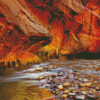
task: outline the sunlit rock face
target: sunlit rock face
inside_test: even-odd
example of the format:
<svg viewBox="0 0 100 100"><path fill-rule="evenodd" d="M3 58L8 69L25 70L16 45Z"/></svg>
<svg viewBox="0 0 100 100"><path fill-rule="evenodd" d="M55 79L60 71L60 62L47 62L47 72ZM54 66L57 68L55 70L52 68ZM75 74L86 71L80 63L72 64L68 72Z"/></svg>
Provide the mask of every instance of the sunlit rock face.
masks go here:
<svg viewBox="0 0 100 100"><path fill-rule="evenodd" d="M48 45L41 49L40 48L40 52L43 51L48 52L52 54L56 49L56 53L61 53L59 54L65 55L79 53L86 51L92 53L96 53L100 51L100 40L99 36L100 30L100 14L100 1L98 0L59 0L26 0L26 1L30 7L31 10L42 23L45 27L46 28L48 28L48 25L52 27L48 29L53 36L53 41Z"/></svg>
<svg viewBox="0 0 100 100"><path fill-rule="evenodd" d="M13 61L18 58L20 60L28 61L32 61L40 58L34 55L38 52L38 54L42 52L48 54L48 56L52 55L53 57L56 55L66 55L80 53L85 51L93 53L96 53L100 51L100 1L98 0L47 0L0 0L0 52L0 57L1 61Z"/></svg>
<svg viewBox="0 0 100 100"><path fill-rule="evenodd" d="M18 58L18 59L26 61L32 61L37 57L33 57L36 56L32 53L36 53L38 50L40 48L46 45L51 42L51 37L52 37L50 33L38 22L33 13L32 14L24 0L0 0L0 57L1 61L13 61Z"/></svg>
<svg viewBox="0 0 100 100"><path fill-rule="evenodd" d="M79 5L79 6L83 8L82 13L78 14L74 16L76 22L78 22L82 24L82 26L79 31L75 33L74 31L74 33L76 37L79 40L76 40L76 39L72 37L72 35L69 36L69 40L68 41L64 41L63 39L64 44L68 44L66 45L61 46L65 49L63 50L67 52L65 52L66 55L68 51L68 53L76 54L74 53L80 53L84 51L90 52L92 53L96 53L100 51L100 22L99 24L100 16L100 4L99 0L94 1L92 0L91 0L87 2L86 1L84 2L85 1L81 2L84 4L82 6L80 2L75 2L77 1L73 2Z"/></svg>

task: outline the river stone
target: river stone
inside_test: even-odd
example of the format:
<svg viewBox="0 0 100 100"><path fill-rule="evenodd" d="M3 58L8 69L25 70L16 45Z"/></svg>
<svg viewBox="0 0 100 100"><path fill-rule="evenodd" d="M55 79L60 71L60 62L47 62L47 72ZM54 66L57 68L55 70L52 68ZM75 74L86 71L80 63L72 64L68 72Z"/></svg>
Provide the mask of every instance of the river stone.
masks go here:
<svg viewBox="0 0 100 100"><path fill-rule="evenodd" d="M85 99L85 95L78 95L74 97L78 100L84 100Z"/></svg>

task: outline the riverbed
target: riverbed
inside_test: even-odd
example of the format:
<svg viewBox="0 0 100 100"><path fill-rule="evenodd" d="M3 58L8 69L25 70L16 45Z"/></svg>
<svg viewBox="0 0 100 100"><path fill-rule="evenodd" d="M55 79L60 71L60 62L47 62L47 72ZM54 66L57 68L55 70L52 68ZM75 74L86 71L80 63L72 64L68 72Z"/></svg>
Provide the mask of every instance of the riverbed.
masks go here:
<svg viewBox="0 0 100 100"><path fill-rule="evenodd" d="M4 75L0 76L0 100L64 100L88 100L94 99L95 100L100 100L100 60L95 60L97 59L91 60L83 60L85 59L71 60L63 61L56 59L49 61L38 64L34 64L20 71L13 70L9 75ZM90 86L88 85L89 83L90 85Z"/></svg>

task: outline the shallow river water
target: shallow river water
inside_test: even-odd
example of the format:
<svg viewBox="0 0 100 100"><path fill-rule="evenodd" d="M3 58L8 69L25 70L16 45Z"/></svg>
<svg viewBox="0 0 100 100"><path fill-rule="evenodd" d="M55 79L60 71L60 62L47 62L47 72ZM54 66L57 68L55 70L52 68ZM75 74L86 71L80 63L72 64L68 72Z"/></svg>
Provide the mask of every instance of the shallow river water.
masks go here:
<svg viewBox="0 0 100 100"><path fill-rule="evenodd" d="M76 60L60 61L55 59L51 61L43 63L31 65L26 69L19 71L11 71L13 72L9 75L4 75L0 76L0 100L100 100L100 60Z"/></svg>

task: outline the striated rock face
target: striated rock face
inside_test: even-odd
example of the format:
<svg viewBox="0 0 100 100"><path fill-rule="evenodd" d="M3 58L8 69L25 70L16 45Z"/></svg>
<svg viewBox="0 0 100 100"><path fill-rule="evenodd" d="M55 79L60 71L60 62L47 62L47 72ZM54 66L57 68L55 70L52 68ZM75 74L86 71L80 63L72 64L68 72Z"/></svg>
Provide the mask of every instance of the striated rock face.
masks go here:
<svg viewBox="0 0 100 100"><path fill-rule="evenodd" d="M28 52L36 53L38 50L38 49L51 42L51 37L52 37L49 31L46 30L36 19L34 15L29 9L24 0L21 0L21 3L20 0L0 0L0 57L1 61L5 60L10 61L8 60L12 61L18 58L23 60L24 57L21 56L24 56L26 54L26 58L31 55L30 60L33 56L33 54L29 53ZM27 52L27 54L25 53Z"/></svg>
<svg viewBox="0 0 100 100"><path fill-rule="evenodd" d="M32 61L38 59L39 59L36 55L37 51L40 56L41 52L48 56L47 57L51 56L55 57L57 55L66 55L80 53L85 51L87 52L96 53L100 51L100 1L98 0L47 0L0 0L0 56L1 62L4 61L14 61L18 59L25 62L28 61Z"/></svg>
<svg viewBox="0 0 100 100"><path fill-rule="evenodd" d="M43 24L46 27L48 24L51 25L50 32L53 36L54 37L52 42L47 46L46 46L40 50L40 52L43 51L48 52L52 54L56 51L57 55L59 53L63 55L65 55L79 53L86 51L92 53L96 53L100 51L100 47L99 42L100 44L100 39L99 35L100 31L99 29L100 25L99 21L100 17L100 4L99 0L94 1L94 0L55 0L34 0L26 0L26 1L30 7L30 8L32 11L36 16Z"/></svg>
<svg viewBox="0 0 100 100"><path fill-rule="evenodd" d="M61 0L64 4L73 9L74 11L78 13L82 13L82 9L83 10L81 6L82 4L82 0Z"/></svg>

